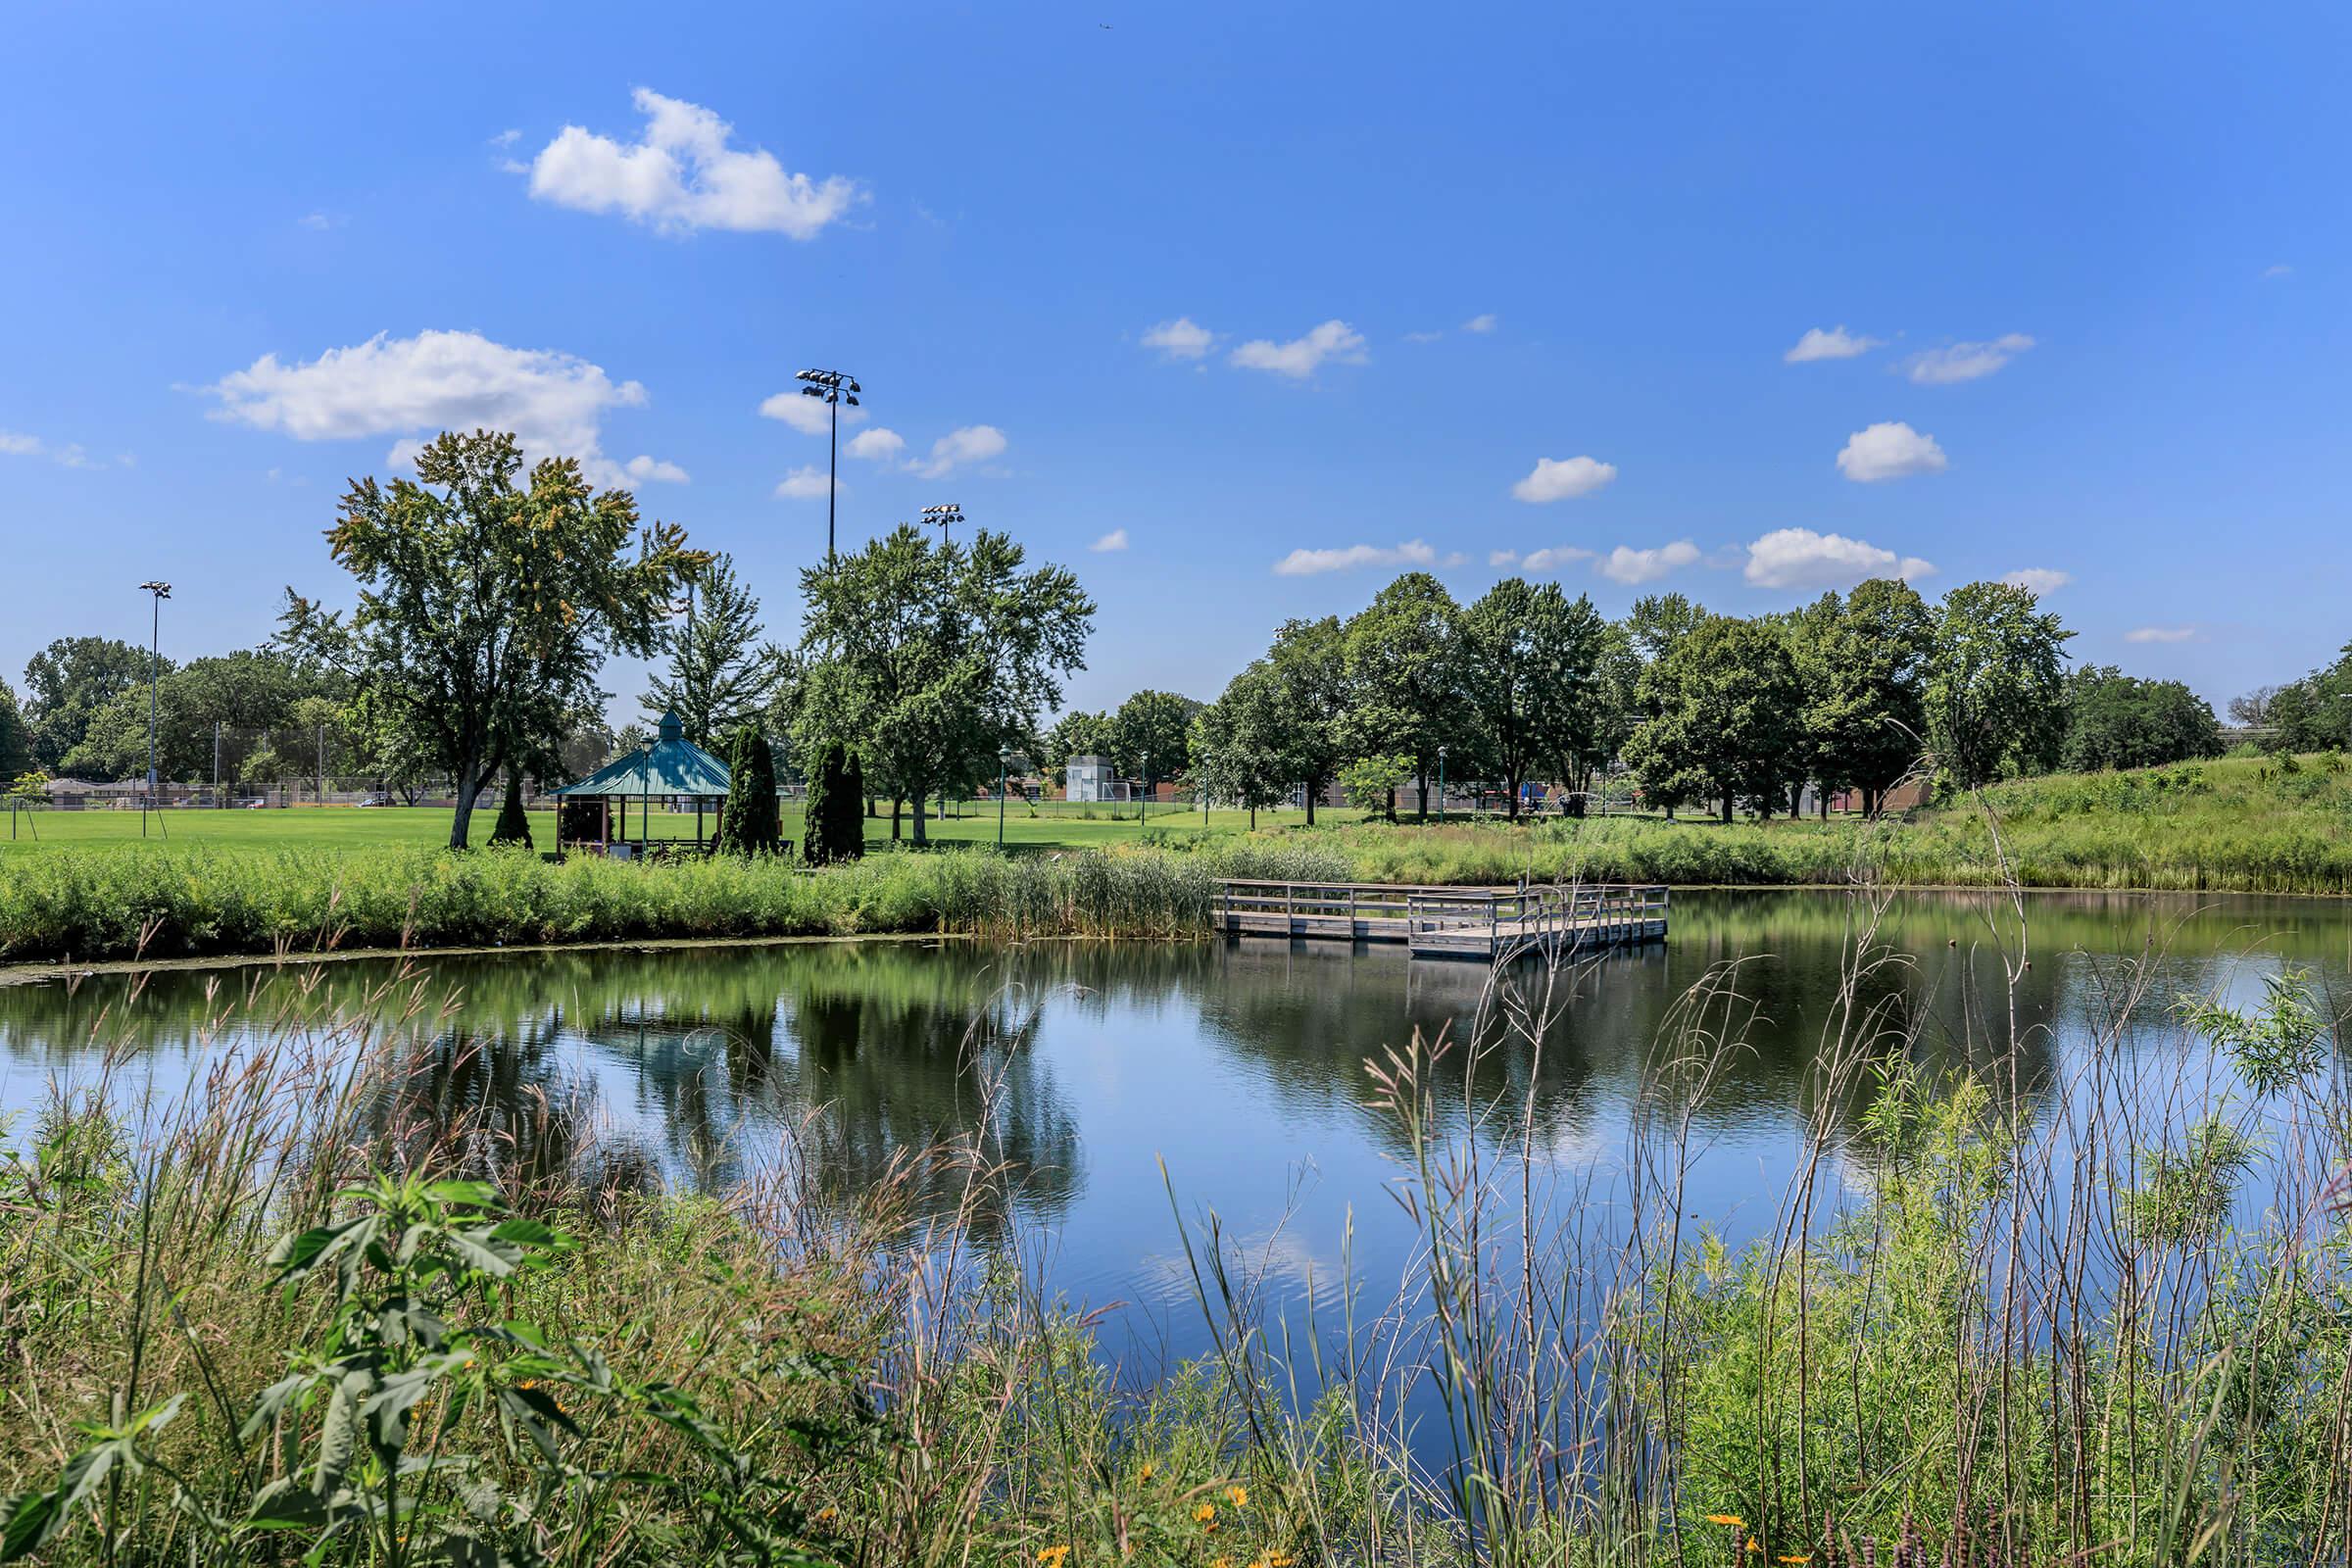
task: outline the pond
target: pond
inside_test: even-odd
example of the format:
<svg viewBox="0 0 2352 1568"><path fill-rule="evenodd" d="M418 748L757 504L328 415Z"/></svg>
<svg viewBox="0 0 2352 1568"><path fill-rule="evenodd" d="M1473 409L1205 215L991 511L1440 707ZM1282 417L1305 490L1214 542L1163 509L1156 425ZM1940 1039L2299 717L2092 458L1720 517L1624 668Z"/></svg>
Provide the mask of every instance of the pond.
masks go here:
<svg viewBox="0 0 2352 1568"><path fill-rule="evenodd" d="M1177 945L872 943L589 951L157 972L0 987L0 1118L33 1109L57 1088L110 1073L168 1104L224 1054L301 1014L368 1013L416 1057L419 1103L515 1109L540 1101L584 1108L598 1138L685 1184L722 1190L823 1112L814 1172L821 1188L853 1193L883 1179L898 1156L943 1138L979 1132L1018 1178L1009 1220L1039 1244L1052 1283L1075 1304L1120 1304L1120 1331L1180 1354L1201 1343L1179 1225L1215 1211L1226 1239L1290 1300L1331 1299L1348 1260L1359 1277L1396 1280L1416 1239L1390 1197L1405 1148L1392 1115L1376 1107L1365 1060L1421 1035L1468 1038L1491 981L1487 966L1336 944L1250 941ZM1605 1196L1687 992L1729 960L1740 1004L1715 1009L1744 1041L1692 1113L1686 1207L1736 1238L1770 1219L1812 1114L1850 1128L1865 1097L1852 1086L1825 1106L1817 1062L1863 901L1833 892L1678 894L1670 942L1552 976L1544 1043L1498 1028L1473 1074L1458 1048L1440 1064L1445 1107ZM2007 1059L2010 1001L1995 932L2014 942L2013 913L1996 899L1917 892L1890 901L1878 935L1906 960L1864 988L1910 1057L1944 1070L2001 1064L1994 1089L2042 1116L2136 965L2151 1002L2114 1043L2180 1039L2168 1005L2183 993L2256 999L2264 976L2297 966L2330 999L2343 989L2352 953L2352 911L2325 901L2055 893L2027 899L2032 960L2014 993L2020 1053ZM1511 985L1522 1001L1543 991L1545 976L1521 967ZM950 1204L950 1181L923 1200Z"/></svg>

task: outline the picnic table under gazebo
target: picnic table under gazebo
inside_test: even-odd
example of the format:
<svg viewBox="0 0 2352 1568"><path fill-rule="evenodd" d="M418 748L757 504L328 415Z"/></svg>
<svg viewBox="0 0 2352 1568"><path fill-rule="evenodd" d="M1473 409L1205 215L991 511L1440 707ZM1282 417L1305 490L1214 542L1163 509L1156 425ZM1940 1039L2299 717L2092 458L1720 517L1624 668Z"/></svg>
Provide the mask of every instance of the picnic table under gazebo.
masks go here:
<svg viewBox="0 0 2352 1568"><path fill-rule="evenodd" d="M729 768L711 754L684 738L682 725L673 712L661 717L656 738L612 761L589 776L558 790L558 848L638 858L651 854L707 853L710 847L704 836L704 808L707 801L723 801L730 786ZM695 837L652 837L650 820L654 802L692 798L695 804ZM635 838L630 837L629 802L638 802Z"/></svg>

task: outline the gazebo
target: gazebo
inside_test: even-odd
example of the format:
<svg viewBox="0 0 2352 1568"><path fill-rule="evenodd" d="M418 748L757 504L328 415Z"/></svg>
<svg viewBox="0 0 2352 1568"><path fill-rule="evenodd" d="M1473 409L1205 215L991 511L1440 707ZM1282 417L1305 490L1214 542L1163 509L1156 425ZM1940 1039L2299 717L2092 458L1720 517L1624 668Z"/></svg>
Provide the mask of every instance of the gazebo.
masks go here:
<svg viewBox="0 0 2352 1568"><path fill-rule="evenodd" d="M558 847L641 857L651 850L674 850L687 845L686 839L650 837L651 806L655 800L693 798L697 826L692 844L695 854L706 850L703 834L704 802L725 798L730 784L729 768L715 757L685 739L675 712L664 712L661 718L656 739L619 758L584 779L558 790ZM628 803L634 797L639 804L636 839L629 837Z"/></svg>

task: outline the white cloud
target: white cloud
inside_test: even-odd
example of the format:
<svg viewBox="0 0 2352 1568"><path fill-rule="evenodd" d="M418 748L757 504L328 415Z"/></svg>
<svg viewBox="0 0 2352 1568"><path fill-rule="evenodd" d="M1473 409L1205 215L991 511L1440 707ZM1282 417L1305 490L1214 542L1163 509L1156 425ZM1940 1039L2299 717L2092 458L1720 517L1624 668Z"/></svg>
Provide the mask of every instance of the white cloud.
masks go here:
<svg viewBox="0 0 2352 1568"><path fill-rule="evenodd" d="M1426 344L1442 340L1445 335L1442 331L1409 331L1402 334L1402 341L1415 344Z"/></svg>
<svg viewBox="0 0 2352 1568"><path fill-rule="evenodd" d="M602 368L566 353L507 347L470 331L426 330L403 340L381 333L358 345L327 350L314 361L283 365L273 353L203 389L220 401L213 416L310 441L398 435L387 462L411 463L427 433L484 427L514 432L531 461L551 455L576 458L593 484L621 485L629 473L601 450L601 422L608 410L645 406L647 393L637 381L613 382Z"/></svg>
<svg viewBox="0 0 2352 1568"><path fill-rule="evenodd" d="M842 425L854 425L866 419L864 410L846 405L828 405L820 398L808 396L796 388L774 394L763 400L759 409L761 416L781 421L803 434L825 435L831 430L836 409Z"/></svg>
<svg viewBox="0 0 2352 1568"><path fill-rule="evenodd" d="M1851 435L1837 459L1838 467L1850 481L1868 483L1943 470L1947 466L1947 459L1933 437L1916 431L1904 421L1879 422Z"/></svg>
<svg viewBox="0 0 2352 1568"><path fill-rule="evenodd" d="M1831 329L1809 328L1784 356L1784 363L1795 364L1855 358L1885 344L1883 340L1850 333L1840 324Z"/></svg>
<svg viewBox="0 0 2352 1568"><path fill-rule="evenodd" d="M1766 533L1748 546L1743 575L1749 583L1770 588L1841 588L1872 578L1898 578L1909 580L1934 574L1935 565L1917 558L1898 558L1894 552L1835 533L1824 534L1808 528L1791 527Z"/></svg>
<svg viewBox="0 0 2352 1568"><path fill-rule="evenodd" d="M775 487L774 496L780 499L806 500L826 498L829 488L847 494L847 485L829 486L827 470L811 466L802 466L791 469L783 480Z"/></svg>
<svg viewBox="0 0 2352 1568"><path fill-rule="evenodd" d="M1004 454L1008 444L1003 432L994 426L982 424L958 428L934 442L928 459L907 464L908 470L927 478L941 478L961 464L985 461Z"/></svg>
<svg viewBox="0 0 2352 1568"><path fill-rule="evenodd" d="M1553 572L1573 564L1595 559L1595 552L1580 547L1563 546L1541 548L1526 555L1520 562L1525 570L1536 573Z"/></svg>
<svg viewBox="0 0 2352 1568"><path fill-rule="evenodd" d="M878 462L894 461L904 450L906 443L898 433L886 427L876 427L857 434L848 444L846 450L852 457Z"/></svg>
<svg viewBox="0 0 2352 1568"><path fill-rule="evenodd" d="M1511 494L1522 502L1541 504L1591 494L1608 485L1618 474L1615 466L1597 461L1588 456L1580 456L1567 460L1539 459L1534 470L1513 485Z"/></svg>
<svg viewBox="0 0 2352 1568"><path fill-rule="evenodd" d="M44 457L61 466L79 469L95 469L107 466L90 456L84 447L75 443L55 445L28 433L0 429L0 456ZM136 458L126 453L118 456L115 462L122 467L136 466Z"/></svg>
<svg viewBox="0 0 2352 1568"><path fill-rule="evenodd" d="M300 226L316 231L323 231L342 226L347 220L341 215L321 211L310 212L297 220Z"/></svg>
<svg viewBox="0 0 2352 1568"><path fill-rule="evenodd" d="M1264 370L1296 378L1304 378L1326 362L1359 364L1366 360L1366 339L1347 323L1335 318L1316 326L1300 338L1280 344L1268 339L1251 340L1237 347L1229 358L1235 367Z"/></svg>
<svg viewBox="0 0 2352 1568"><path fill-rule="evenodd" d="M1216 335L1186 317L1180 317L1172 320L1157 323L1146 331L1141 340L1145 346L1160 350L1171 360L1195 361L1203 358L1213 345Z"/></svg>
<svg viewBox="0 0 2352 1568"><path fill-rule="evenodd" d="M504 148L514 146L523 134L519 128L510 127L495 134L488 138L489 145Z"/></svg>
<svg viewBox="0 0 2352 1568"><path fill-rule="evenodd" d="M1274 572L1279 575L1303 576L1372 565L1434 565L1437 562L1437 553L1422 540L1414 539L1391 548L1362 544L1334 549L1296 549L1274 565Z"/></svg>
<svg viewBox="0 0 2352 1568"><path fill-rule="evenodd" d="M1095 553L1111 553L1127 551L1130 543L1127 530L1122 527L1103 534L1088 548Z"/></svg>
<svg viewBox="0 0 2352 1568"><path fill-rule="evenodd" d="M2124 641L2134 644L2174 644L2197 640L2201 635L2201 629L2193 625L2177 626L2149 626L2134 628L2125 633Z"/></svg>
<svg viewBox="0 0 2352 1568"><path fill-rule="evenodd" d="M2266 268L2261 274L2263 279L2270 280L2284 278L2292 274L2294 270L2291 265L2280 263Z"/></svg>
<svg viewBox="0 0 2352 1568"><path fill-rule="evenodd" d="M1493 332L1498 324L1498 318L1494 314L1485 313L1474 317L1463 323L1463 330L1476 334L1485 334Z"/></svg>
<svg viewBox="0 0 2352 1568"><path fill-rule="evenodd" d="M530 194L536 199L585 212L618 214L671 235L702 229L779 232L798 240L809 240L866 197L858 182L838 175L817 182L805 173L787 172L771 153L729 146L733 128L710 110L638 87L632 101L648 121L640 141L626 145L567 124L530 164Z"/></svg>
<svg viewBox="0 0 2352 1568"><path fill-rule="evenodd" d="M1639 550L1624 546L1617 547L1598 561L1595 569L1604 577L1623 584L1643 584L1699 561L1700 553L1692 542L1683 539L1658 548Z"/></svg>
<svg viewBox="0 0 2352 1568"><path fill-rule="evenodd" d="M2025 588L2037 597L2046 595L2070 585L2074 579L2070 572L2060 569L2040 567L2032 567L2009 572L2000 579L2004 584Z"/></svg>
<svg viewBox="0 0 2352 1568"><path fill-rule="evenodd" d="M632 479L642 482L663 482L684 484L690 482L686 470L673 463L658 460L646 455L639 455L624 466L624 472Z"/></svg>
<svg viewBox="0 0 2352 1568"><path fill-rule="evenodd" d="M1964 382L1989 375L2005 367L2013 357L2035 347L2035 340L2027 334L2010 333L1988 342L1962 342L1916 354L1904 362L1908 378L1916 384L1935 385Z"/></svg>

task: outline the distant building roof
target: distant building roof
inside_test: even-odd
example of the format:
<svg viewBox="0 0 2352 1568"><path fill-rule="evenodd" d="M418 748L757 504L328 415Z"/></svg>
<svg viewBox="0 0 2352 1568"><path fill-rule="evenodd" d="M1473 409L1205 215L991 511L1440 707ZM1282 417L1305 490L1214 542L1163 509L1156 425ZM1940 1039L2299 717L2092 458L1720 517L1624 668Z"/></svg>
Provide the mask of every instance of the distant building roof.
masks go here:
<svg viewBox="0 0 2352 1568"><path fill-rule="evenodd" d="M729 769L712 755L683 738L682 725L673 712L662 715L657 740L605 765L594 773L556 792L559 797L663 796L724 797L730 786Z"/></svg>

